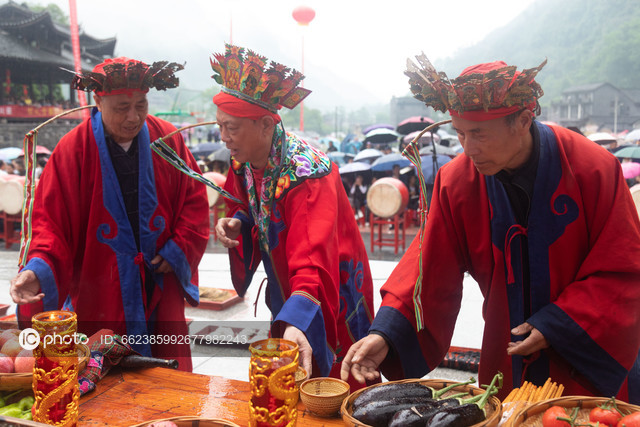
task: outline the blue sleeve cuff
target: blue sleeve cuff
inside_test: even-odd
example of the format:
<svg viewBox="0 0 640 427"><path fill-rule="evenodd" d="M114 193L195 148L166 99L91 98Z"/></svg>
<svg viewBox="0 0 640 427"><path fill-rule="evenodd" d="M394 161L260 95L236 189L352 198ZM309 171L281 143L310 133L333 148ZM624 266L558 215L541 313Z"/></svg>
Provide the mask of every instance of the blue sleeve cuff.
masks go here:
<svg viewBox="0 0 640 427"><path fill-rule="evenodd" d="M56 310L58 309L58 301L59 299L58 290L54 275L48 264L43 260L39 258L31 258L23 269L24 270L30 270L34 272L40 283L41 290L45 295L43 301L43 307L45 311Z"/></svg>
<svg viewBox="0 0 640 427"><path fill-rule="evenodd" d="M321 372L321 376L328 376L331 370L334 360L334 354L329 347L326 340L325 326L321 307L314 302L301 295L293 294L285 303L273 322L281 321L296 327L302 331L311 345L314 359Z"/></svg>
<svg viewBox="0 0 640 427"><path fill-rule="evenodd" d="M257 265L252 265L253 255L254 251L252 234L251 232L253 224L249 217L243 211L239 211L232 217L241 220L241 241L242 253L240 254L238 248L229 248L229 254L231 269L232 282L236 291L240 297L243 297L251 283Z"/></svg>
<svg viewBox="0 0 640 427"><path fill-rule="evenodd" d="M539 330L553 348L557 352L583 375L605 396L615 396L618 392L628 374L627 370L622 366L605 350L598 345L574 320L555 304L549 304L530 317L527 322Z"/></svg>
<svg viewBox="0 0 640 427"><path fill-rule="evenodd" d="M191 282L192 274L191 268L185 255L181 248L172 240L168 240L162 248L158 252L171 266L174 272L182 286L187 300L192 305L197 305L199 302L199 291L197 286Z"/></svg>
<svg viewBox="0 0 640 427"><path fill-rule="evenodd" d="M407 378L421 378L431 370L424 358L421 351L417 336L412 325L397 309L387 306L382 306L376 314L369 331L376 331L381 333L389 339L394 347L391 349L392 356L399 359L402 370L402 377Z"/></svg>

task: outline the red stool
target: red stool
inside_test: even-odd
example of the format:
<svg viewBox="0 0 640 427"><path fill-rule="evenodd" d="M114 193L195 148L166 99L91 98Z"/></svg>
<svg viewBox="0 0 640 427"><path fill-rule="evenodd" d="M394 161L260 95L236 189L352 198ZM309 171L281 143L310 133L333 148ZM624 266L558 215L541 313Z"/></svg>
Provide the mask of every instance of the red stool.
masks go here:
<svg viewBox="0 0 640 427"><path fill-rule="evenodd" d="M4 227L4 231L3 235L5 242L5 248L10 249L13 243L20 243L21 235L20 231L15 230L15 225L17 224L21 225L22 218L22 214L16 214L12 215L7 213L3 211L0 216L3 222Z"/></svg>
<svg viewBox="0 0 640 427"><path fill-rule="evenodd" d="M389 246L394 247L394 254L397 254L400 246L402 246L402 250L405 251L406 231L406 215L403 213L399 213L389 218L376 217L372 212L370 215L371 239L371 252L374 252L376 246L381 248L384 246ZM393 224L393 237L384 237L383 232L383 226L389 226ZM377 227L377 237L375 236Z"/></svg>

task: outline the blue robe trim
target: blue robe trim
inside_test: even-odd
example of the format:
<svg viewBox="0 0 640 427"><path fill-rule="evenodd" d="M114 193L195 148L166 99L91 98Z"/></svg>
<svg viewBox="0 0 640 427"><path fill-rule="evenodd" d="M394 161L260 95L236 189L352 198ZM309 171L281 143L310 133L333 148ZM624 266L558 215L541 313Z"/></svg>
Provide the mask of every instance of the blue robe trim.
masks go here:
<svg viewBox="0 0 640 427"><path fill-rule="evenodd" d="M118 180L111 161L104 134L104 130L100 112L95 107L92 111L92 128L98 149L102 176L103 196L104 207L111 216L116 224L116 229L112 231L109 224L105 223L98 226L97 237L98 241L107 245L113 250L117 263L124 315L128 335L147 335L148 331L143 302L142 287L139 267L133 262L138 253L132 229L128 219ZM150 138L146 122L138 135L138 146L150 145ZM150 344L133 344L133 348L142 355L151 356ZM140 182L139 189L151 184ZM148 247L149 243L140 243L143 248ZM148 194L144 188L141 194Z"/></svg>
<svg viewBox="0 0 640 427"><path fill-rule="evenodd" d="M628 396L629 402L636 405L640 405L640 351L635 362L628 375Z"/></svg>
<svg viewBox="0 0 640 427"><path fill-rule="evenodd" d="M584 376L605 396L616 396L627 375L627 370L622 366L605 350L592 340L588 333L560 308L553 304L549 304L530 318L529 323L539 330L550 343L555 350L567 360L571 360L571 365Z"/></svg>
<svg viewBox="0 0 640 427"><path fill-rule="evenodd" d="M35 257L30 259L22 271L26 270L30 270L34 272L40 283L41 290L45 295L43 301L43 306L45 311L58 310L58 298L59 300L58 290L54 275L48 264L40 258Z"/></svg>
<svg viewBox="0 0 640 427"><path fill-rule="evenodd" d="M168 261L181 284L188 302L193 306L197 305L199 302L199 292L198 287L191 282L192 272L188 261L182 249L172 240L168 240L162 248L158 252L164 259Z"/></svg>
<svg viewBox="0 0 640 427"><path fill-rule="evenodd" d="M343 277L342 273L346 273L347 281L340 284L340 312L345 312L345 319L352 337L356 341L366 336L371 324L365 305L365 298L361 290L364 279L364 267L362 262L357 262L354 267L354 260L340 262L340 276ZM340 353L340 349L336 349L336 353Z"/></svg>
<svg viewBox="0 0 640 427"><path fill-rule="evenodd" d="M374 318L370 331L378 331L384 334L392 343L393 347L393 351L400 360L399 366L404 370L403 374L403 378L421 378L431 370L423 356L419 345L415 344L419 342L414 328L409 321L397 309L387 306L381 306Z"/></svg>
<svg viewBox="0 0 640 427"><path fill-rule="evenodd" d="M334 355L327 345L326 338L324 321L321 307L307 298L301 295L293 294L286 302L273 322L282 321L294 326L304 332L308 341L312 348L314 360L319 368L321 376L329 376L334 360Z"/></svg>

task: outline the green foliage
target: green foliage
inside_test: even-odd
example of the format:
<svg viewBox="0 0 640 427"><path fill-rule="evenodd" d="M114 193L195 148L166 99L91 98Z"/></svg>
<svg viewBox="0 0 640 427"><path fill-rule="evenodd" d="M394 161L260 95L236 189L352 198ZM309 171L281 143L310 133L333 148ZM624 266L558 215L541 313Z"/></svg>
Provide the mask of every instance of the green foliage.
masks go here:
<svg viewBox="0 0 640 427"><path fill-rule="evenodd" d="M70 21L68 16L64 13L60 7L55 4L51 3L46 6L37 5L35 4L27 3L27 5L32 11L37 12L41 12L47 10L50 14L52 18L53 22L62 25L70 26Z"/></svg>
<svg viewBox="0 0 640 427"><path fill-rule="evenodd" d="M474 46L457 51L453 56L435 64L437 68L442 69L451 77L456 77L467 65L498 60L517 65L519 69L534 67L547 58L548 64L539 74L537 79L546 94L540 101L544 107L560 97L563 90L575 86L593 83L608 82L622 89L640 88L637 77L640 73L640 9L638 3L625 0L538 0L513 21L492 33Z"/></svg>

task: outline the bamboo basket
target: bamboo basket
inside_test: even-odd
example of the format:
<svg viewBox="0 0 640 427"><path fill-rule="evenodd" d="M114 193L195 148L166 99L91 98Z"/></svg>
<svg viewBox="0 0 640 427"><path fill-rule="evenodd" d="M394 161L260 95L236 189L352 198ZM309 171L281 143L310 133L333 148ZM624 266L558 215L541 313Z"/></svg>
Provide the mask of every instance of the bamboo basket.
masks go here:
<svg viewBox="0 0 640 427"><path fill-rule="evenodd" d="M146 427L159 422L169 421L174 423L179 427L240 427L236 424L227 420L196 417L190 416L180 416L171 418L157 419L152 421L148 421L130 426L131 427Z"/></svg>
<svg viewBox="0 0 640 427"><path fill-rule="evenodd" d="M573 408L577 407L581 408L576 419L586 422L589 420L589 412L595 407L606 402L609 398L581 396L564 396L559 398L547 400L531 404L519 412L506 427L542 427L542 417L545 411L553 406L560 406L566 408ZM617 407L625 414L640 411L640 406L633 405L622 401L616 400Z"/></svg>
<svg viewBox="0 0 640 427"><path fill-rule="evenodd" d="M0 391L16 390L21 389L31 389L33 377L32 373L25 372L27 373L0 373ZM90 350L85 344L78 344L79 372L81 372L87 364L90 356Z"/></svg>
<svg viewBox="0 0 640 427"><path fill-rule="evenodd" d="M341 408L342 418L346 426L359 427L371 427L361 422L352 416L354 400L365 390L387 384L419 383L437 390L441 389L456 382L447 380L429 379L408 379L404 380L392 381L374 385L357 391L348 396L344 401ZM497 426L501 418L501 414L502 408L500 400L495 396L491 396L488 400L484 408L486 413L486 418L483 422L476 424L470 427L493 427ZM468 384L460 384L460 386L454 388L442 396L445 398L450 395L466 392L470 398L485 392L485 390Z"/></svg>

